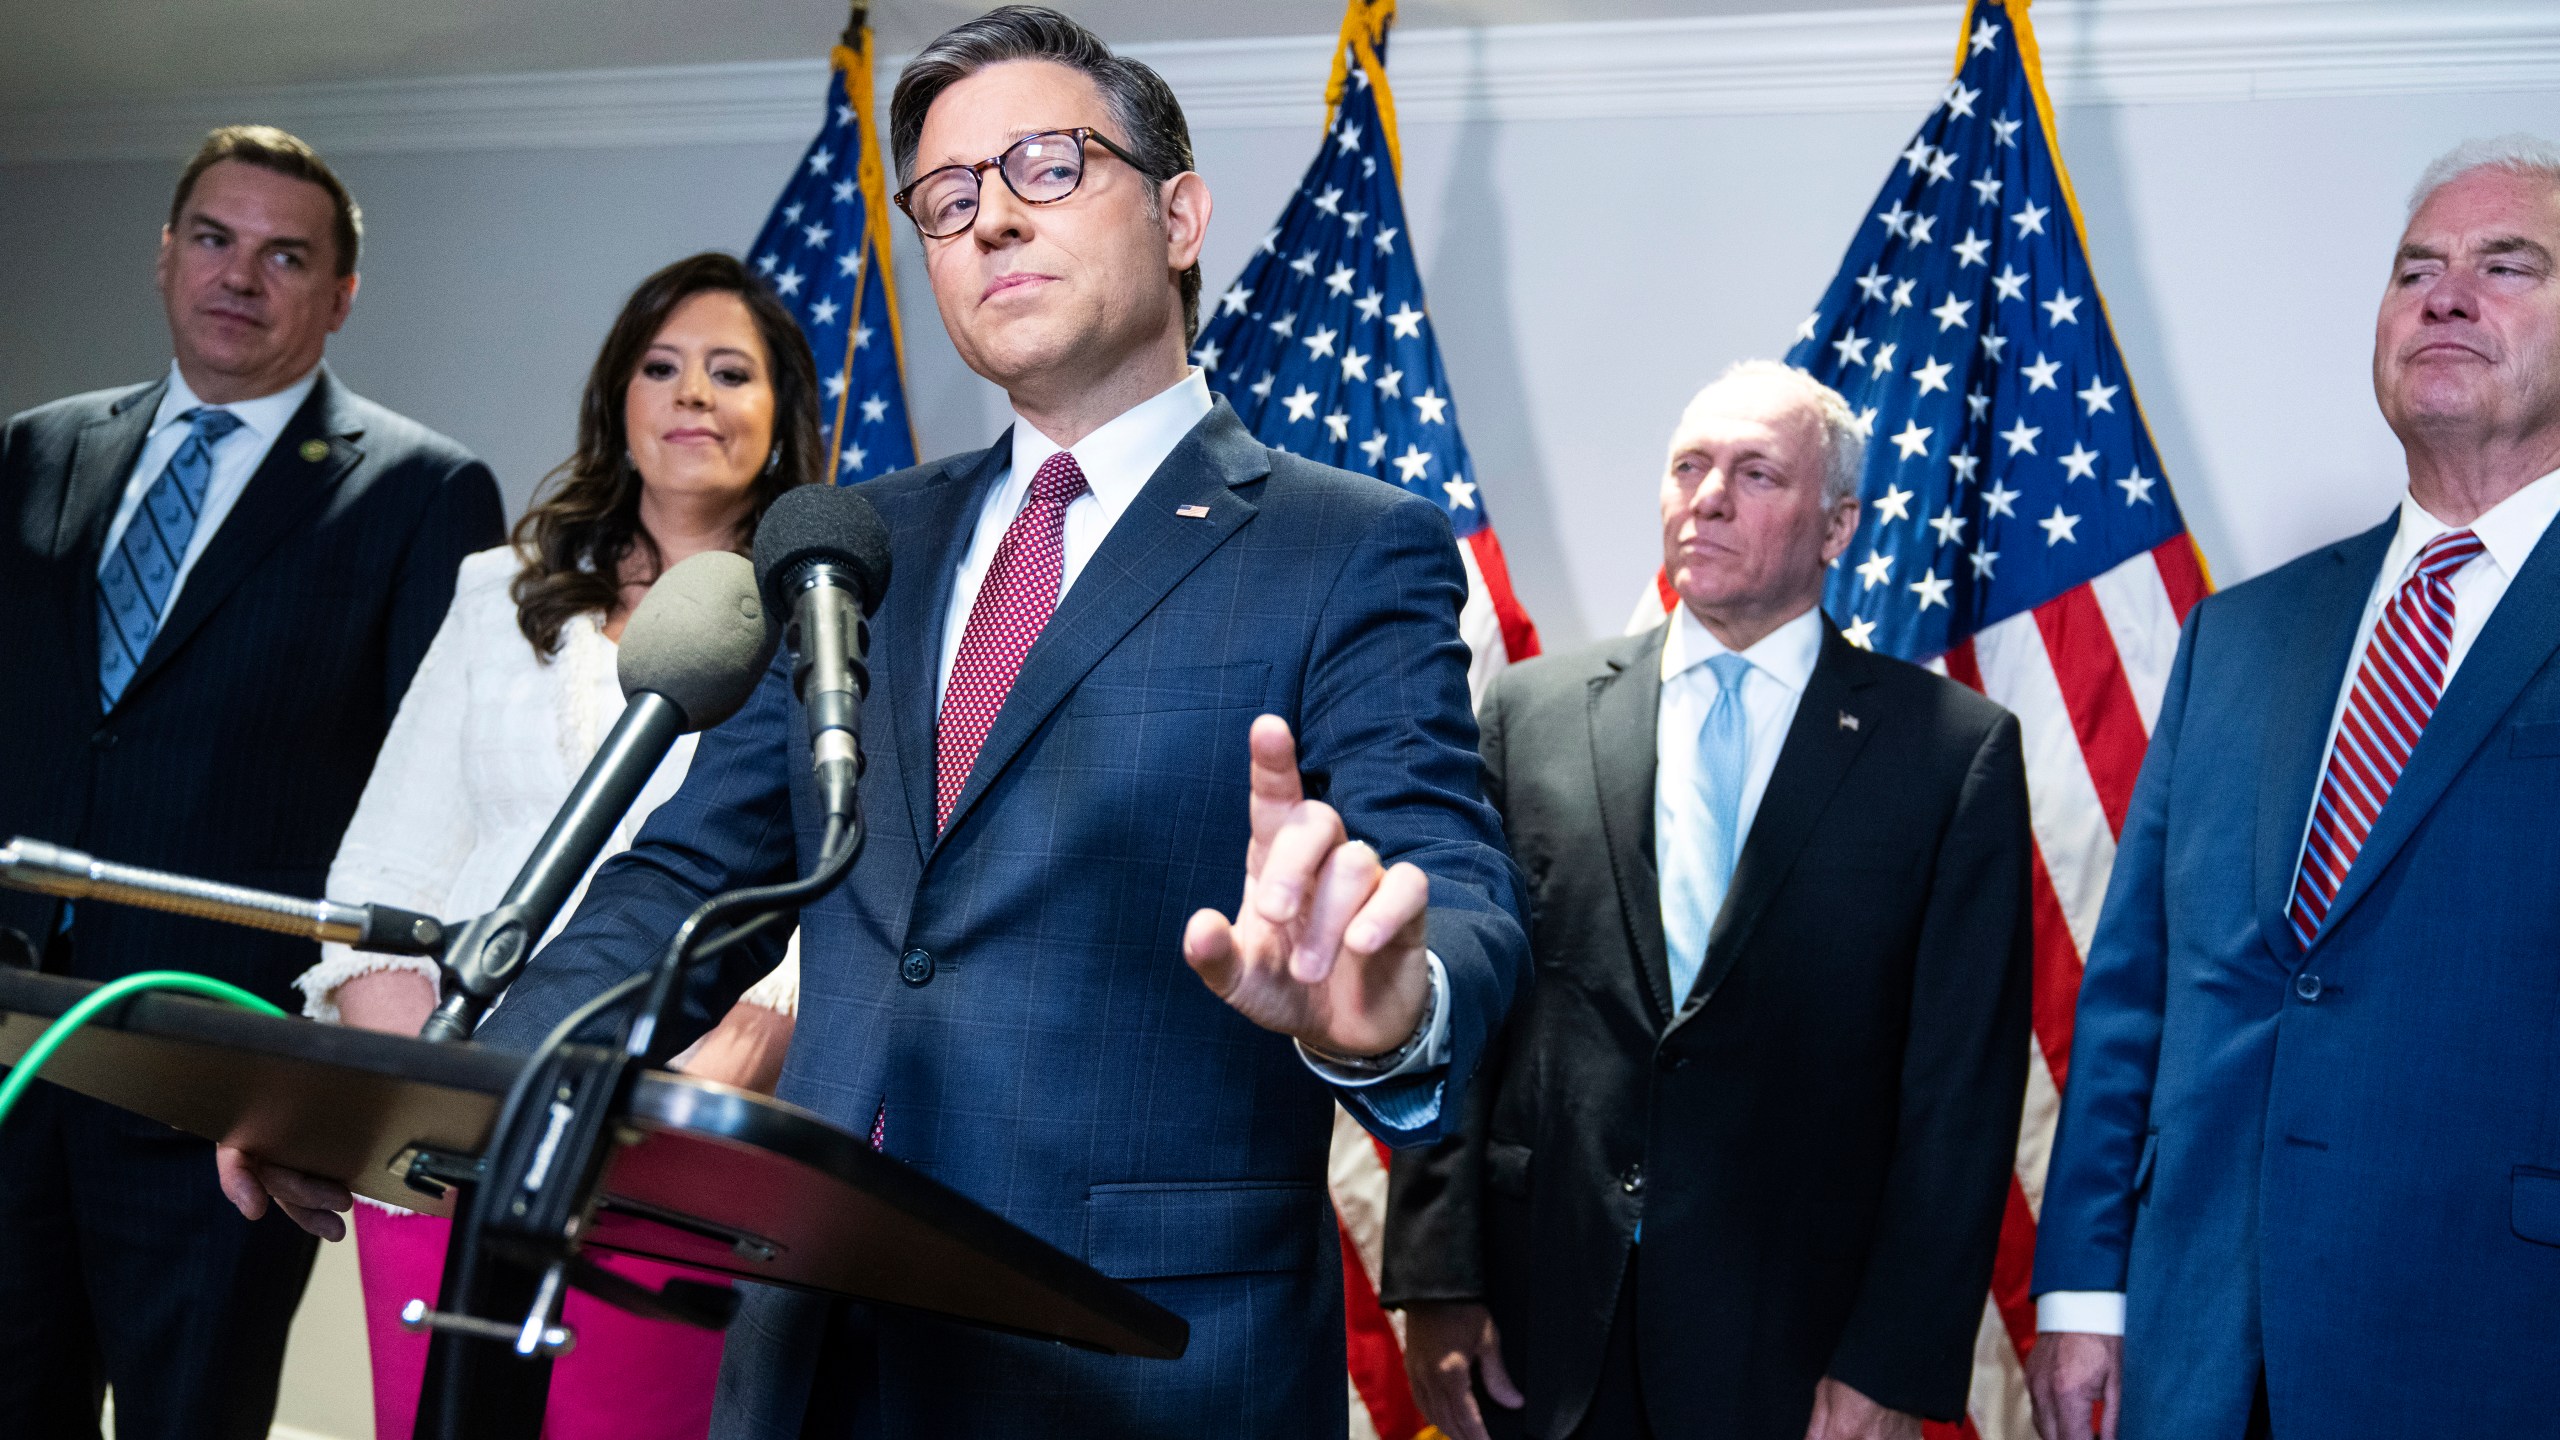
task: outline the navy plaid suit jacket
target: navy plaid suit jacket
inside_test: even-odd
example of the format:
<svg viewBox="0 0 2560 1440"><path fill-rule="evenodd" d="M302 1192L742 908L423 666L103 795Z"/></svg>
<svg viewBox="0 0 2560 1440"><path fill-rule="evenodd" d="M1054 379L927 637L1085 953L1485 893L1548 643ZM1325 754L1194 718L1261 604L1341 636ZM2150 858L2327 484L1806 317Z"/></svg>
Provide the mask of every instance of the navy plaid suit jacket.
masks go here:
<svg viewBox="0 0 2560 1440"><path fill-rule="evenodd" d="M953 577L1009 443L865 484L892 532L896 573L873 624L862 807L868 846L847 882L803 913L803 1001L780 1095L860 1133L885 1106L886 1149L1187 1317L1192 1345L1180 1362L1112 1358L754 1287L730 1336L717 1433L730 1436L867 1435L1342 1435L1346 1423L1337 1235L1324 1182L1333 1099L1286 1041L1237 1016L1188 970L1178 940L1190 913L1237 905L1247 836L1247 728L1264 711L1291 721L1310 782L1387 861L1412 860L1432 877L1429 940L1451 979L1453 1057L1440 1115L1459 1116L1467 1077L1527 972L1519 881L1481 791L1458 618L1465 577L1443 514L1393 487L1264 448L1220 401L1155 473L1069 591L1028 656L943 835L933 828L934 685ZM783 657L744 711L705 737L684 788L598 877L582 909L483 1029L482 1039L527 1047L574 1004L651 959L700 897L811 865L819 839L803 724ZM1438 1123L1400 1134L1362 1117L1392 1143L1429 1141Z"/></svg>

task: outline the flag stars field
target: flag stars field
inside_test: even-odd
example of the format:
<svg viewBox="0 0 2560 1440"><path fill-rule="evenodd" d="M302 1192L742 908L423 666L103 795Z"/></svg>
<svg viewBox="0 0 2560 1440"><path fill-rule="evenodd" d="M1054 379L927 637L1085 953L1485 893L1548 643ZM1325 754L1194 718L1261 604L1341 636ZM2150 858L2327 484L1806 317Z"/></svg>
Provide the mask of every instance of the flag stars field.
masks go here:
<svg viewBox="0 0 2560 1440"><path fill-rule="evenodd" d="M869 75L855 79L839 68L832 71L818 132L794 168L747 252L810 343L822 387L821 436L839 483L866 479L910 466L916 459L895 346L871 344L891 323L891 277L867 258L889 247L887 196L866 194L866 185L886 186L879 165L866 165L861 109L846 100L849 84L869 90ZM839 424L862 431L862 444L836 433Z"/></svg>

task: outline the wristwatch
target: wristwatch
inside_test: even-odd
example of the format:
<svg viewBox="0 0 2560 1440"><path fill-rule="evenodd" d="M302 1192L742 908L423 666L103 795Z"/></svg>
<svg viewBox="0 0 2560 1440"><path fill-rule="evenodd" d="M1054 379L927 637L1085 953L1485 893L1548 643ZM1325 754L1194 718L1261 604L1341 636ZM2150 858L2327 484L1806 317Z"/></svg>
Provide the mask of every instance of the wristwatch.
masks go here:
<svg viewBox="0 0 2560 1440"><path fill-rule="evenodd" d="M1365 1078L1381 1078L1407 1070L1446 1062L1447 1034L1447 982L1445 969L1436 954L1428 954L1429 984L1425 1007L1409 1037L1393 1050L1370 1056L1344 1056L1299 1040L1300 1049L1310 1058L1325 1065Z"/></svg>

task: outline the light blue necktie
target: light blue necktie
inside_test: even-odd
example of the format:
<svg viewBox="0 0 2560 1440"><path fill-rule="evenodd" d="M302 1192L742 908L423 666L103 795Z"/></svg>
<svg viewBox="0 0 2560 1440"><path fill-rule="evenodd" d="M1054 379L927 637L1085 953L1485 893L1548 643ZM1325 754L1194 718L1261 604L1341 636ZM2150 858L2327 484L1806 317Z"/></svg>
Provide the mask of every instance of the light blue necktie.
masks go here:
<svg viewBox="0 0 2560 1440"><path fill-rule="evenodd" d="M1704 962L1708 939L1724 900L1738 856L1741 797L1748 768L1749 726L1741 695L1742 680L1752 667L1740 654L1726 652L1705 661L1719 688L1699 735L1694 791L1687 804L1673 809L1688 822L1669 850L1670 864L1664 877L1664 922L1674 1010L1684 1002Z"/></svg>
<svg viewBox="0 0 2560 1440"><path fill-rule="evenodd" d="M212 469L212 447L244 423L226 410L199 407L176 417L191 422L191 430L146 494L99 573L100 698L102 711L113 709L160 627L166 602L197 526Z"/></svg>

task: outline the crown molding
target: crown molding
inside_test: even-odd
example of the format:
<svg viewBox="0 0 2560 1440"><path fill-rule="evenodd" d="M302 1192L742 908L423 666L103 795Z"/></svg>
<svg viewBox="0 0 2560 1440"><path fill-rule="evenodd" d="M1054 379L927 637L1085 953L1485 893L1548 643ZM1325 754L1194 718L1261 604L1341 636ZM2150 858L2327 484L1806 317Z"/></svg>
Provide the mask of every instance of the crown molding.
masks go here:
<svg viewBox="0 0 2560 1440"><path fill-rule="evenodd" d="M1551 24L1422 30L1397 35L1391 54L1400 120L1410 123L1829 113L1923 108L1951 68L1961 8L1935 5L1664 21ZM391 80L238 91L0 112L0 163L172 159L214 125L254 119L285 126L332 155L805 141L827 71L823 59ZM2188 102L2560 89L2560 8L2541 0L2229 0L2047 0L2033 12L2057 105ZM1125 46L1168 76L1197 131L1317 125L1331 42L1329 35Z"/></svg>

